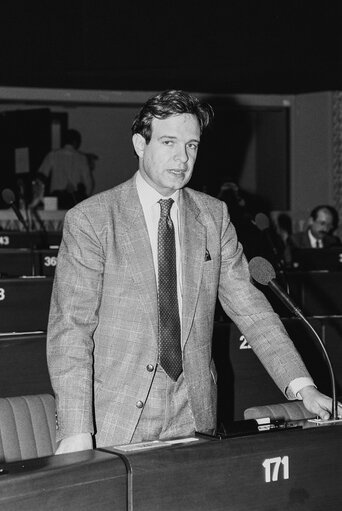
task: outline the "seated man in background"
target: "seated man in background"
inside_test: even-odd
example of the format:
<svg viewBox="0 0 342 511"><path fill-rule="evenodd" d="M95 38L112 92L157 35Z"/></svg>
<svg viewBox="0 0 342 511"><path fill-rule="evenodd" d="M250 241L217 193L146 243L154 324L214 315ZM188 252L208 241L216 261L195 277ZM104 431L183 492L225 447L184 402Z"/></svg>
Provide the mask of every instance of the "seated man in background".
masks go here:
<svg viewBox="0 0 342 511"><path fill-rule="evenodd" d="M311 211L308 223L308 227L306 231L298 232L291 235L288 240L288 244L290 248L329 248L335 246L341 245L341 241L334 233L338 225L338 214L335 208L329 205L318 205Z"/></svg>
<svg viewBox="0 0 342 511"><path fill-rule="evenodd" d="M92 178L91 173L86 155L78 151L81 144L81 135L77 130L69 129L66 134L64 147L49 152L43 161L39 169L37 178L45 184L50 180L50 195L58 197L58 207L61 209L69 209L90 195L92 188Z"/></svg>

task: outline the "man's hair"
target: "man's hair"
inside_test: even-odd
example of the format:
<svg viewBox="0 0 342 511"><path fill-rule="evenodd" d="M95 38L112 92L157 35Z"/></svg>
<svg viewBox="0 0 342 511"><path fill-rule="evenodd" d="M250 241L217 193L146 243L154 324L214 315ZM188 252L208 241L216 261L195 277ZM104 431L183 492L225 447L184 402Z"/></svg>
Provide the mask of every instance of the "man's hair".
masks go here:
<svg viewBox="0 0 342 511"><path fill-rule="evenodd" d="M76 148L77 149L80 147L81 143L81 136L80 132L74 129L69 129L66 131L65 138L65 144L69 144Z"/></svg>
<svg viewBox="0 0 342 511"><path fill-rule="evenodd" d="M333 206L329 205L322 204L317 206L311 211L310 216L314 221L316 220L318 215L319 211L324 210L325 210L329 211L332 217L333 231L337 228L339 221L339 216L337 211Z"/></svg>
<svg viewBox="0 0 342 511"><path fill-rule="evenodd" d="M202 103L195 97L186 92L179 90L166 90L150 98L142 107L134 119L132 126L132 134L140 133L143 136L147 144L150 142L152 134L152 122L153 118L161 119L165 119L173 115L186 114L192 114L197 117L200 127L201 134L205 128L211 123L214 114L212 107L207 103Z"/></svg>

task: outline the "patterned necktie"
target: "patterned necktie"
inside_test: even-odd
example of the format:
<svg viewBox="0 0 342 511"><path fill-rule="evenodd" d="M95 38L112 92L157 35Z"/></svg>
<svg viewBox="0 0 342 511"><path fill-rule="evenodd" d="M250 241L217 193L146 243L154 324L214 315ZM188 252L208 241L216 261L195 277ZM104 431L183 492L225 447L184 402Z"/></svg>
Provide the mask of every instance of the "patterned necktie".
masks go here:
<svg viewBox="0 0 342 511"><path fill-rule="evenodd" d="M161 366L171 379L176 381L182 372L181 337L177 290L176 252L174 226L170 215L170 211L173 203L173 199L162 199L159 201L161 208L161 214L158 227L158 275L159 319L159 361Z"/></svg>

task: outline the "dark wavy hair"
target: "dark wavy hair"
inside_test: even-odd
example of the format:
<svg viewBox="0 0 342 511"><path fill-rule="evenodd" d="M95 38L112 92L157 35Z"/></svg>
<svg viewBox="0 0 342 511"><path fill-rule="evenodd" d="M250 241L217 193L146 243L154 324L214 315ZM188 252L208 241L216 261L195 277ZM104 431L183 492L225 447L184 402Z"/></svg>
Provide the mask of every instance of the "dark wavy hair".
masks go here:
<svg viewBox="0 0 342 511"><path fill-rule="evenodd" d="M333 231L338 227L339 221L339 216L337 211L334 207L330 205L323 204L317 206L311 211L310 216L313 220L316 220L318 215L319 211L324 210L325 210L329 211L332 217L333 225Z"/></svg>
<svg viewBox="0 0 342 511"><path fill-rule="evenodd" d="M207 103L202 102L197 98L181 90L166 90L150 98L142 107L134 119L132 126L132 134L140 133L143 136L147 144L150 142L152 133L152 122L153 118L162 119L168 118L169 116L181 114L192 114L197 117L200 127L201 134L206 127L210 124L213 118L214 114L212 107Z"/></svg>

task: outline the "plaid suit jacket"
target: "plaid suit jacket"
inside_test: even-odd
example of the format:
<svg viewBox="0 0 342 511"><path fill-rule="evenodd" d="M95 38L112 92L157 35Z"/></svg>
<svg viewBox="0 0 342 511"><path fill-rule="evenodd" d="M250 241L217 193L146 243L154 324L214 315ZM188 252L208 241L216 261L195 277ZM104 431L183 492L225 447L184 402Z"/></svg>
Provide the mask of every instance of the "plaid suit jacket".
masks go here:
<svg viewBox="0 0 342 511"><path fill-rule="evenodd" d="M83 432L95 433L97 446L129 443L141 414L137 401L146 402L154 372L149 369L157 363L158 316L156 279L148 233L133 177L121 185L87 199L70 210L66 214L51 300L47 342L48 366L57 401L58 424L57 439ZM180 202L183 290L182 334L184 375L188 390L189 400L198 431L208 431L216 426L216 377L211 349L215 304L218 296L226 312L237 325L284 394L291 379L308 375L303 363L287 335L281 322L261 293L251 284L247 263L230 220L225 203L205 194L186 188L181 191Z"/></svg>

